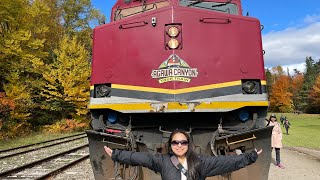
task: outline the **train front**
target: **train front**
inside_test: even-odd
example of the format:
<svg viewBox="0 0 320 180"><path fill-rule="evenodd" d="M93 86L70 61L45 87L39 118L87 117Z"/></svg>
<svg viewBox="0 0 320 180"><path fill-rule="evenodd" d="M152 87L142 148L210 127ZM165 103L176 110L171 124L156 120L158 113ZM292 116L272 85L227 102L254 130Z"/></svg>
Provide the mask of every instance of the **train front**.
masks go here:
<svg viewBox="0 0 320 180"><path fill-rule="evenodd" d="M212 156L248 152L256 148L262 148L264 152L255 164L232 173L209 179L254 179L267 180L271 158L270 145L271 128L265 128L265 118L267 113L268 101L266 91L260 21L254 18L242 16L240 0L208 0L204 1L174 0L146 0L142 1L118 0L112 11L112 22L95 28L94 33L91 90L89 108L92 114L92 130L86 132L89 138L91 163L94 171L95 179L121 178L126 179L160 179L160 176L142 167L131 167L113 163L103 150L104 145L117 149L166 153L166 143L171 132L176 128L183 129L189 133L195 145L196 151L201 154Z"/></svg>

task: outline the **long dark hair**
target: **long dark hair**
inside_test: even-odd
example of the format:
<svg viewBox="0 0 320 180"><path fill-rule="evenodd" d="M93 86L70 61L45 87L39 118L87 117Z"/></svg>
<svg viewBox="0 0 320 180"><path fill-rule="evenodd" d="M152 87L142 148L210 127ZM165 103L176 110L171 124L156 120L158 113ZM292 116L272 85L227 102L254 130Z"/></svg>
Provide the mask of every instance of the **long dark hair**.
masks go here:
<svg viewBox="0 0 320 180"><path fill-rule="evenodd" d="M266 126L270 126L269 125L271 121L271 118L274 117L276 122L277 120L277 119L275 115L273 113L269 118L268 122Z"/></svg>
<svg viewBox="0 0 320 180"><path fill-rule="evenodd" d="M187 139L189 143L188 145L188 149L186 153L187 164L188 168L188 174L187 179L190 180L194 180L199 179L200 175L199 173L200 169L200 162L198 156L194 151L194 146L188 134L184 131L177 129L172 132L169 138L168 145L168 151L170 154L174 154L171 147L171 142L174 135L178 133L182 133Z"/></svg>

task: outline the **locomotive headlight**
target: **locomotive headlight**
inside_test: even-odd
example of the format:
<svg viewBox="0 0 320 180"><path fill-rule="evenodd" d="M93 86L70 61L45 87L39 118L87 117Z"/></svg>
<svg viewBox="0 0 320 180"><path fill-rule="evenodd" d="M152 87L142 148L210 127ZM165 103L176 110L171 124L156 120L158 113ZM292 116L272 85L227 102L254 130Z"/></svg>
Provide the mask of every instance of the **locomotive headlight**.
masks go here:
<svg viewBox="0 0 320 180"><path fill-rule="evenodd" d="M256 93L258 87L256 82L252 81L248 81L242 84L242 88L245 92L249 94L253 94Z"/></svg>
<svg viewBox="0 0 320 180"><path fill-rule="evenodd" d="M179 41L176 39L171 38L168 43L168 46L172 49L176 49L179 45Z"/></svg>
<svg viewBox="0 0 320 180"><path fill-rule="evenodd" d="M178 36L179 32L178 28L174 26L173 26L169 28L167 32L167 33L170 37L174 37Z"/></svg>
<svg viewBox="0 0 320 180"><path fill-rule="evenodd" d="M96 87L96 93L97 97L105 97L109 96L109 95L111 91L111 87L110 87L106 85L100 85Z"/></svg>

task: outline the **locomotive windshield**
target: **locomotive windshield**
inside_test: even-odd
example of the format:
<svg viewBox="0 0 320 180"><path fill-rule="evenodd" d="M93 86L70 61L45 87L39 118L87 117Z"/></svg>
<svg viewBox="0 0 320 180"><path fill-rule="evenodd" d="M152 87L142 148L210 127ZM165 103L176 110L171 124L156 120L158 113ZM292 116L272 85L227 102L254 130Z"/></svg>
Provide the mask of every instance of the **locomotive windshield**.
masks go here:
<svg viewBox="0 0 320 180"><path fill-rule="evenodd" d="M197 8L205 9L210 10L226 13L230 14L234 14L237 15L238 13L238 9L236 4L229 3L207 2L199 0L194 1L190 0L180 0L180 5L183 6Z"/></svg>
<svg viewBox="0 0 320 180"><path fill-rule="evenodd" d="M114 21L128 17L136 15L142 13L158 9L159 8L166 7L164 6L169 6L169 2L167 1L161 1L148 4L147 4L145 0L142 5L138 6L137 6L126 8L117 7L119 8L115 10L114 15Z"/></svg>

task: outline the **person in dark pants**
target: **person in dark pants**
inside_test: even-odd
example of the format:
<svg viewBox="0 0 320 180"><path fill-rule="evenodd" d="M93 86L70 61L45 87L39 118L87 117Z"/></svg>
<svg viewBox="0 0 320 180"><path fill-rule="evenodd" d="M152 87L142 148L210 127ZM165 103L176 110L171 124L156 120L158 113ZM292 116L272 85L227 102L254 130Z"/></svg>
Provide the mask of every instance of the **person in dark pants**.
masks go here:
<svg viewBox="0 0 320 180"><path fill-rule="evenodd" d="M283 123L286 118L285 116L281 115L280 120L281 124L283 124Z"/></svg>
<svg viewBox="0 0 320 180"><path fill-rule="evenodd" d="M289 135L288 131L291 125L288 119L286 118L283 125L284 126L286 130L286 134Z"/></svg>
<svg viewBox="0 0 320 180"><path fill-rule="evenodd" d="M237 170L253 163L258 159L258 155L262 153L262 150L258 151L256 150L249 153L244 153L240 155L216 156L204 156L196 154L193 149L193 145L190 141L189 135L183 131L179 130L175 130L170 135L168 143L168 154L161 154L159 153L153 154L146 152L136 152L120 150L113 150L106 146L104 147L106 152L112 159L114 161L133 166L143 166L160 173L163 180L175 179L180 180L205 180L206 177L220 175Z"/></svg>
<svg viewBox="0 0 320 180"><path fill-rule="evenodd" d="M272 135L271 141L272 149L275 149L276 155L276 166L280 168L284 169L284 167L280 162L280 150L282 147L282 131L279 123L275 121L277 120L275 115L273 114L272 114L269 119L269 123L268 124L269 126L273 126Z"/></svg>

